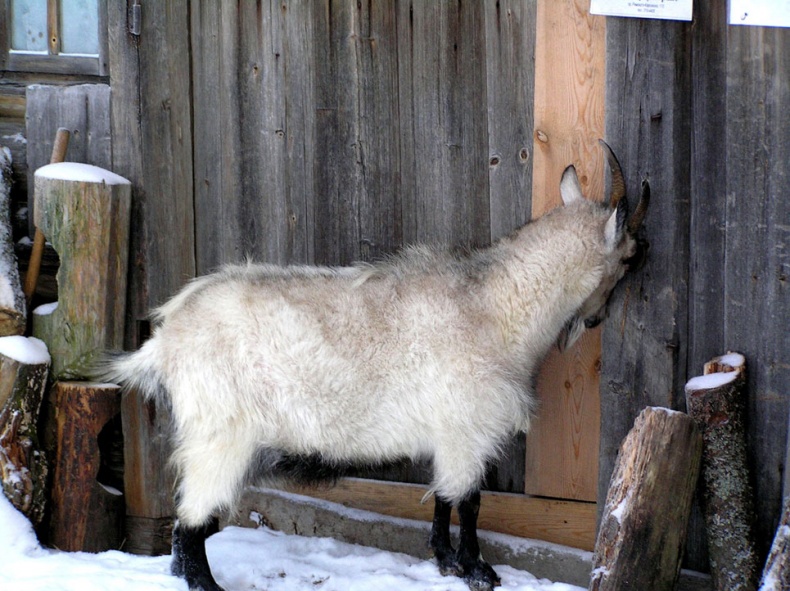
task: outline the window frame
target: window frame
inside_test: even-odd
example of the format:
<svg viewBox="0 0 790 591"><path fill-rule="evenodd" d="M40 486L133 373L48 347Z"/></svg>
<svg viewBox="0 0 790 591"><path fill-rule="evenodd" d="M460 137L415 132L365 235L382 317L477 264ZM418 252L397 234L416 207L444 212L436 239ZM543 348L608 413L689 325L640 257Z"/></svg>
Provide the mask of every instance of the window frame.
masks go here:
<svg viewBox="0 0 790 591"><path fill-rule="evenodd" d="M98 0L98 28L99 56L87 56L58 53L60 48L60 0L47 0L48 53L13 53L10 48L11 40L11 0L0 0L0 70L4 71L72 75L82 75L105 76L109 74L108 59L108 40L106 0Z"/></svg>

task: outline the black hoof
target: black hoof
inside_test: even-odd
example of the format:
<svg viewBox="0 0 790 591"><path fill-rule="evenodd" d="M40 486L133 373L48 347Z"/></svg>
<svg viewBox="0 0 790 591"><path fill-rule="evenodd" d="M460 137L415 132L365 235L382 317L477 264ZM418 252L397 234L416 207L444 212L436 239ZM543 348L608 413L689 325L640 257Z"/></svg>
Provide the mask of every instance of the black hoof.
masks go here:
<svg viewBox="0 0 790 591"><path fill-rule="evenodd" d="M463 568L453 555L437 560L438 567L441 575L446 576L462 577L464 574Z"/></svg>
<svg viewBox="0 0 790 591"><path fill-rule="evenodd" d="M483 560L477 560L467 571L462 577L472 591L490 591L501 584L501 580L491 566Z"/></svg>

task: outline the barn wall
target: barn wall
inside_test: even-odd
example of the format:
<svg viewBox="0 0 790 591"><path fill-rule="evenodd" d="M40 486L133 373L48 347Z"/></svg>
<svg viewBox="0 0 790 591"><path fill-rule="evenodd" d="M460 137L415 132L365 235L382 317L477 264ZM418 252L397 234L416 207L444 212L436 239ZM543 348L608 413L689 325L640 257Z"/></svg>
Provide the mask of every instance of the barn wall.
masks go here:
<svg viewBox="0 0 790 591"><path fill-rule="evenodd" d="M481 246L525 222L533 210L533 115L536 0L485 2L261 2L221 3L186 0L172 3L146 3L141 36L127 33L125 7L109 7L113 114L113 167L135 182L134 263L130 317L132 341L143 338L145 313L190 277L249 255L257 260L338 264L374 259L406 243L424 240ZM788 347L787 238L790 132L782 117L790 100L790 41L787 30L727 26L725 0L697 3L694 23L606 18L606 138L621 158L631 194L648 174L654 197L645 230L652 246L648 265L617 291L604 329L601 371L601 443L598 497L602 501L619 443L644 405L684 408L683 385L710 357L732 348L746 354L749 364L749 429L757 489L760 543L769 545L779 514L790 404L790 367L780 356ZM155 419L141 407L135 412L149 459L137 467L140 484L161 461ZM517 491L524 481L523 440L514 442L513 455L495 471L493 487ZM689 566L706 570L704 535L696 518L689 541ZM140 503L148 518L167 517L170 503L154 493Z"/></svg>
<svg viewBox="0 0 790 591"><path fill-rule="evenodd" d="M378 259L405 244L425 241L480 247L522 224L530 217L532 173L532 115L535 0L499 2L364 2L348 1L235 3L191 2L195 167L196 272L201 275L224 263L252 258L261 262L339 264ZM522 436L513 442L510 456L491 472L490 486L514 492L524 491L524 445ZM430 476L422 468L400 467L376 475L425 483Z"/></svg>
<svg viewBox="0 0 790 591"><path fill-rule="evenodd" d="M756 489L758 539L766 553L780 516L790 397L790 367L782 356L790 350L790 333L781 327L788 317L790 301L787 285L790 176L787 169L790 133L782 114L790 102L790 31L783 29L727 26L725 0L696 4L694 24L608 18L607 63L607 136L622 159L639 165L625 170L629 188L635 194L642 176L649 175L654 197L645 230L651 244L649 264L618 291L604 333L602 383L602 431L599 500L603 500L619 443L645 404L685 409L683 386L689 378L701 373L704 361L732 349L746 355L749 369L748 436ZM698 516L693 520L689 541L689 566L702 570L707 569L704 533Z"/></svg>

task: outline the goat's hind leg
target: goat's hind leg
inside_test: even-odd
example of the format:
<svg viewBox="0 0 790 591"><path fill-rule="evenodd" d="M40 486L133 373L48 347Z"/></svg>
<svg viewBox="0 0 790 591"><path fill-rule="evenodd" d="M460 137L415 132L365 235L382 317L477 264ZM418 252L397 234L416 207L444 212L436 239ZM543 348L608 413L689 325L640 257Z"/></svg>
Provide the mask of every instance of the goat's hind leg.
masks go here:
<svg viewBox="0 0 790 591"><path fill-rule="evenodd" d="M458 508L460 527L460 537L457 560L463 572L462 576L472 590L477 591L489 591L500 584L500 580L493 568L483 559L480 550L477 533L477 522L480 505L480 492L476 490L459 503Z"/></svg>
<svg viewBox="0 0 790 591"><path fill-rule="evenodd" d="M452 505L446 502L437 495L435 495L435 506L430 539L429 544L437 561L439 569L441 574L447 576L463 576L463 570L457 560L456 553L452 545L450 535L450 524Z"/></svg>
<svg viewBox="0 0 790 591"><path fill-rule="evenodd" d="M453 550L449 530L452 505L444 501L437 495L435 499L435 508L430 540L430 545L436 558L441 574L462 577L473 591L489 591L500 584L500 580L491 566L481 556L477 534L477 521L480 504L480 493L475 491L458 504L460 527L460 538L458 550Z"/></svg>
<svg viewBox="0 0 790 591"><path fill-rule="evenodd" d="M185 579L191 591L224 591L216 582L211 573L205 550L205 542L208 537L218 531L217 519L213 519L203 526L192 527L183 525L177 521L173 529L171 571L173 575Z"/></svg>

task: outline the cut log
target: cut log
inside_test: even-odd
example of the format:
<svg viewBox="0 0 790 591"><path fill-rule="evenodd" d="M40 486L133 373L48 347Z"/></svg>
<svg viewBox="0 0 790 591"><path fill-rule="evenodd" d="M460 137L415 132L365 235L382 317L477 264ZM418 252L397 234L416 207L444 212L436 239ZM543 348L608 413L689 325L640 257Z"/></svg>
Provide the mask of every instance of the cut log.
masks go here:
<svg viewBox="0 0 790 591"><path fill-rule="evenodd" d="M41 306L33 312L33 334L47 343L52 359L53 380L77 380L87 378L89 367L99 353L106 349L122 349L125 311L131 186L126 179L97 167L72 163L46 165L35 172L35 222L61 257L57 278L59 293L57 306Z"/></svg>
<svg viewBox="0 0 790 591"><path fill-rule="evenodd" d="M712 359L704 367L704 375L689 380L685 387L688 414L694 419L703 435L703 451L701 472L700 503L705 521L709 547L711 574L715 591L754 591L757 587L760 570L754 532L755 515L753 494L748 466L744 423L746 358L736 352Z"/></svg>
<svg viewBox="0 0 790 591"><path fill-rule="evenodd" d="M641 412L621 446L610 484L595 549L590 591L601 591L630 589L670 591L674 589L680 570L689 516L699 471L702 438L693 420L685 414L662 408L648 407Z"/></svg>
<svg viewBox="0 0 790 591"><path fill-rule="evenodd" d="M48 543L62 550L94 552L119 548L122 540L122 532L124 500L122 492L116 487L117 481L103 483L102 472L103 451L99 442L100 434L120 413L121 390L117 385L86 382L56 382L52 389L50 403L55 410L56 440L51 499L51 517Z"/></svg>
<svg viewBox="0 0 790 591"><path fill-rule="evenodd" d="M40 408L46 387L50 360L44 343L37 339L18 336L0 337L0 474L3 491L15 507L29 518L34 525L40 523L44 515L46 500L47 463L45 454L41 450L37 425Z"/></svg>
<svg viewBox="0 0 790 591"><path fill-rule="evenodd" d="M26 308L25 299L20 280L18 263L14 248L13 233L10 210L12 175L12 163L10 150L5 147L0 147L0 336L23 335L26 328Z"/></svg>
<svg viewBox="0 0 790 591"><path fill-rule="evenodd" d="M790 589L790 497L785 498L783 513L773 541L772 547L767 560L760 584L759 591L785 591Z"/></svg>

